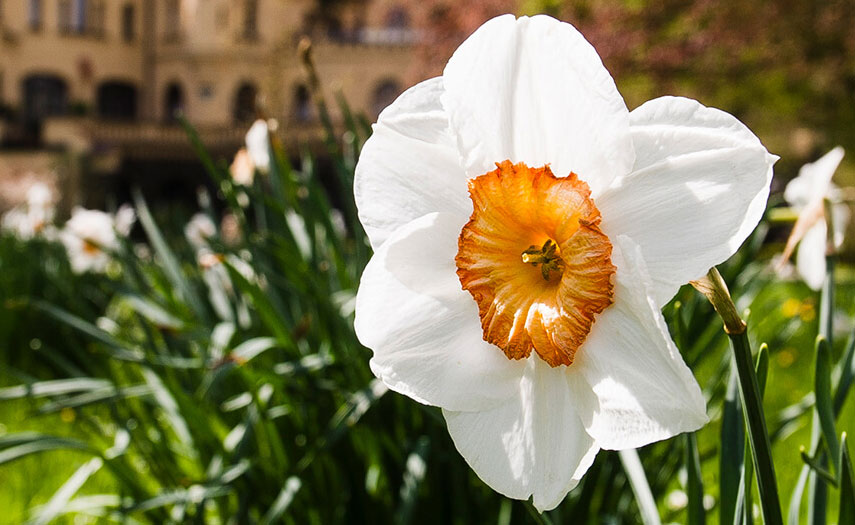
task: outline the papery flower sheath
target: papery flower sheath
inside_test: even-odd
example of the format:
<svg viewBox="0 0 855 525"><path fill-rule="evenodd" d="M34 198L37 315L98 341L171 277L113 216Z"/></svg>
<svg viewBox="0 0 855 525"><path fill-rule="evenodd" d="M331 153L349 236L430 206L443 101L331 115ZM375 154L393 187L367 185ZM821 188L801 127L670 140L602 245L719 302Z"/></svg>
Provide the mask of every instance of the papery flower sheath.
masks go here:
<svg viewBox="0 0 855 525"><path fill-rule="evenodd" d="M555 508L590 466L598 450L637 447L703 426L707 420L702 392L671 339L660 310L681 286L731 256L754 228L765 209L774 160L751 131L731 115L684 98L662 97L629 111L593 47L571 25L543 16L516 18L508 14L487 22L459 47L441 75L410 88L381 113L356 167L355 192L359 215L375 253L365 269L357 295L355 327L361 342L373 351L371 370L392 389L422 403L441 407L455 446L482 480L507 497L532 500L539 510Z"/></svg>
<svg viewBox="0 0 855 525"><path fill-rule="evenodd" d="M798 219L788 240L783 259L787 260L797 244L796 267L800 276L811 289L820 290L826 274L827 222L825 216L824 200L833 197L837 190L831 180L844 155L844 148L837 146L815 162L806 164L800 170L798 176L789 182L785 189L784 199L798 211ZM847 204L835 203L831 205L832 222L834 230L832 239L836 249L843 244L845 230L850 216Z"/></svg>

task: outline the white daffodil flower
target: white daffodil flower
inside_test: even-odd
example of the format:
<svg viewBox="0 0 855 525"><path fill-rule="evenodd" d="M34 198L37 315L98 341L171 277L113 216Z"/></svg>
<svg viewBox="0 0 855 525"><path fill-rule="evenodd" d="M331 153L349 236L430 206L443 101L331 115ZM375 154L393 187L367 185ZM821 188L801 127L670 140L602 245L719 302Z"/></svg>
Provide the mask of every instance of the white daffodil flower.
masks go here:
<svg viewBox="0 0 855 525"><path fill-rule="evenodd" d="M133 207L127 204L123 204L117 211L113 219L114 227L117 233L126 238L130 233L136 221L136 213Z"/></svg>
<svg viewBox="0 0 855 525"><path fill-rule="evenodd" d="M196 213L191 218L189 222L185 225L184 232L185 236L192 247L197 250L205 248L209 245L209 240L215 236L217 232L216 226L212 219L205 213Z"/></svg>
<svg viewBox="0 0 855 525"><path fill-rule="evenodd" d="M255 166L249 153L246 148L241 148L236 154L230 167L230 174L235 184L245 186L251 186L254 180Z"/></svg>
<svg viewBox="0 0 855 525"><path fill-rule="evenodd" d="M0 220L0 229L10 232L22 240L28 240L40 235L49 237L52 222L55 214L54 199L53 194L49 187L41 183L37 183L28 188L24 205L18 206L8 211Z"/></svg>
<svg viewBox="0 0 855 525"><path fill-rule="evenodd" d="M135 220L135 213L132 207L124 205L117 212L115 216L99 210L91 210L77 207L72 211L72 215L59 234L59 238L65 247L68 254L71 267L75 273L82 273L89 272L104 273L111 259L110 252L115 251L119 246L119 235L126 236L129 232Z"/></svg>
<svg viewBox="0 0 855 525"><path fill-rule="evenodd" d="M253 124L248 131L245 138L246 148L253 165L262 173L267 173L269 170L271 153L270 152L270 142L268 125L266 121L262 119L258 119Z"/></svg>
<svg viewBox="0 0 855 525"><path fill-rule="evenodd" d="M375 251L362 276L357 296L355 327L360 341L373 351L370 368L388 387L421 403L441 407L454 444L479 477L498 492L515 499L532 498L537 509L548 510L558 505L591 465L598 450L634 448L702 427L707 421L703 394L671 339L660 309L684 283L705 275L710 267L728 259L755 227L764 211L775 161L752 132L731 115L684 98L657 98L630 112L593 47L572 26L546 16L516 18L508 14L487 22L459 47L441 75L410 88L381 113L356 167L355 194L360 218Z"/></svg>
<svg viewBox="0 0 855 525"><path fill-rule="evenodd" d="M796 257L796 267L799 274L808 286L815 290L821 289L826 272L827 223L825 217L824 199L833 197L837 189L831 180L844 155L844 148L837 146L815 162L806 164L800 170L798 176L788 183L785 189L784 198L798 213L798 218L785 248L783 260L787 260L797 244L799 248ZM831 208L834 230L833 241L836 249L842 245L850 214L847 206L842 203L834 203Z"/></svg>

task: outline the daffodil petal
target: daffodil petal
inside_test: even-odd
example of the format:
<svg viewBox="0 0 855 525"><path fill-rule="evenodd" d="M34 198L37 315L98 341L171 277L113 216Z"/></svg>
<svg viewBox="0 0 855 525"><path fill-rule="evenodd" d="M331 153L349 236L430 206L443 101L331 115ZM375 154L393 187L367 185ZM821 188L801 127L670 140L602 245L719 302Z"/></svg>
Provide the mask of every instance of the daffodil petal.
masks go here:
<svg viewBox="0 0 855 525"><path fill-rule="evenodd" d="M508 497L527 500L532 495L535 507L541 511L554 509L578 482L591 465L599 448L585 430L575 408L577 402L572 396L565 379L566 367L552 368L537 357L530 357L516 395L497 407L487 411L475 412L458 412L443 410L450 434L458 450L478 476L493 489Z"/></svg>
<svg viewBox="0 0 855 525"><path fill-rule="evenodd" d="M442 89L442 78L434 78L416 85L409 89L381 113L371 136L363 147L355 172L354 191L360 219L374 249L378 248L395 229L425 214L435 212L456 212L467 217L471 212L471 203L467 195L465 172L461 165L456 145L448 130L448 121L439 100Z"/></svg>
<svg viewBox="0 0 855 525"><path fill-rule="evenodd" d="M631 113L631 129L636 152L634 172L616 182L596 200L603 216L602 229L608 236L627 235L640 245L654 285L653 294L659 307L664 305L682 285L705 274L709 268L726 260L735 252L760 220L764 211L776 157L769 154L754 134L734 117L722 111L706 107L693 100L675 97L662 97L646 103Z"/></svg>
<svg viewBox="0 0 855 525"><path fill-rule="evenodd" d="M594 198L615 177L629 173L634 160L632 140L629 136L629 112L611 77L594 49L574 27L546 16L520 17L505 15L486 22L458 48L444 70L442 103L446 110L469 176L474 177L493 170L496 163L507 159L537 168L549 163L556 176L566 176L572 171L590 185Z"/></svg>
<svg viewBox="0 0 855 525"><path fill-rule="evenodd" d="M645 270L641 249L630 239L622 236L617 239L618 253L615 258L618 269L614 304L600 315L567 376L586 429L601 448L610 449L636 448L683 432L696 430L707 422L704 397L691 371L684 362L670 336L662 314L650 296L651 281Z"/></svg>
<svg viewBox="0 0 855 525"><path fill-rule="evenodd" d="M796 255L796 267L800 276L811 289L819 291L825 279L826 269L827 224L824 220L820 220L806 232L799 244L798 251Z"/></svg>
<svg viewBox="0 0 855 525"><path fill-rule="evenodd" d="M804 207L814 201L821 200L829 193L832 177L844 156L844 148L837 146L814 162L803 165L797 177L790 181L785 188L784 195L785 200L793 206Z"/></svg>
<svg viewBox="0 0 855 525"><path fill-rule="evenodd" d="M454 260L459 232L466 219L452 214L433 213L415 220L398 229L376 252L363 273L356 300L355 328L360 341L375 352L370 363L373 372L391 388L420 402L453 410L480 410L493 407L514 395L525 367L525 362L508 360L500 349L484 341L476 304L468 293L461 288Z"/></svg>

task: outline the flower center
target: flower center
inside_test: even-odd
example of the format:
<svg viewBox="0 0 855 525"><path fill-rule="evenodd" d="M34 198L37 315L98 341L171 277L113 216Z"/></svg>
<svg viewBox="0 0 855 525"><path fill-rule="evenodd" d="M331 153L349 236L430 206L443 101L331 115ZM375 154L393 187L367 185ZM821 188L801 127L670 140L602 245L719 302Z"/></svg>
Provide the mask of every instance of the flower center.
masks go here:
<svg viewBox="0 0 855 525"><path fill-rule="evenodd" d="M533 245L523 252L521 257L523 262L536 267L540 265L542 275L545 281L549 281L551 271L563 272L564 264L559 254L557 244L551 239L547 239L541 248Z"/></svg>
<svg viewBox="0 0 855 525"><path fill-rule="evenodd" d="M527 358L533 351L551 366L570 365L579 347L584 343L597 315L612 303L614 267L611 262L612 244L599 227L601 216L590 196L590 188L573 173L563 178L555 177L548 166L532 169L522 163L514 164L507 160L497 164L497 169L469 181L469 190L473 203L473 214L461 232L458 242L457 273L463 288L469 292L478 304L484 340L499 347L511 359Z"/></svg>
<svg viewBox="0 0 855 525"><path fill-rule="evenodd" d="M83 239L82 250L86 255L93 256L97 255L101 251L97 244L87 239Z"/></svg>

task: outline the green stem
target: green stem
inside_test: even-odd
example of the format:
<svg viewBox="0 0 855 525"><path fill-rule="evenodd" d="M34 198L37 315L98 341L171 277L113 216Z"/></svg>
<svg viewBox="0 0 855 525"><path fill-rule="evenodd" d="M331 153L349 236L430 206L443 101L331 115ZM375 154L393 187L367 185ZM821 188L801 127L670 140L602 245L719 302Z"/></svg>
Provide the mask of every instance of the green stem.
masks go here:
<svg viewBox="0 0 855 525"><path fill-rule="evenodd" d="M826 254L826 277L823 283L820 299L820 310L819 333L828 343L828 348L832 349L834 298L834 270L836 259L833 248L833 225L830 220L827 220L828 237L827 242L828 248ZM809 476L808 498L809 502L808 517L808 525L824 525L826 522L828 489L825 481L815 472L811 472ZM820 450L822 430L819 412L815 406L812 422L812 448ZM819 467L828 468L828 461L825 455L821 453L816 457ZM826 218L831 217L830 210L826 210Z"/></svg>
<svg viewBox="0 0 855 525"><path fill-rule="evenodd" d="M755 466L755 470L764 521L767 525L779 525L783 522L770 444L762 403L762 397L753 361L745 323L739 315L727 289L726 284L716 268L712 268L705 277L690 283L700 292L706 296L724 322L724 329L730 339L736 365L744 417Z"/></svg>
<svg viewBox="0 0 855 525"><path fill-rule="evenodd" d="M693 525L705 525L705 510L703 504L703 485L701 477L701 472L700 461L695 433L684 433L686 440L686 459L687 477L688 515L688 524Z"/></svg>
<svg viewBox="0 0 855 525"><path fill-rule="evenodd" d="M739 379L740 395L744 409L745 420L754 460L759 495L765 523L769 525L783 524L782 517L771 450L759 388L751 356L751 352L746 331L738 334L728 334L731 341Z"/></svg>

